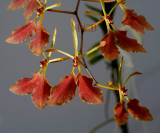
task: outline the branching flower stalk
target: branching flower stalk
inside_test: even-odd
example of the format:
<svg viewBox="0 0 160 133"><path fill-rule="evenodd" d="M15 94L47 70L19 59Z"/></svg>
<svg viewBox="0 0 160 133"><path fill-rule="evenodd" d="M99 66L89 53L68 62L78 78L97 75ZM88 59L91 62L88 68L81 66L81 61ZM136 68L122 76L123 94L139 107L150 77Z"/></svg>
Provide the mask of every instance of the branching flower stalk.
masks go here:
<svg viewBox="0 0 160 133"><path fill-rule="evenodd" d="M130 75L122 85L121 82L121 75L122 71L123 57L121 59L119 68L118 73L118 77L117 86L115 83L109 82L108 85L104 85L98 82L91 72L87 65L84 57L95 52L96 51L100 50L101 53L107 61L112 62L118 58L119 54L118 47L129 52L147 52L135 39L127 38L127 31L122 31L117 28L114 24L113 19L111 15L116 7L119 5L124 13L122 24L123 26L127 25L138 32L145 34L144 29L153 30L153 28L146 20L142 15L137 15L133 10L129 9L124 5L127 0L84 0L87 1L96 2L100 2L103 13L103 15L88 10L84 13L96 16L102 19L84 29L78 14L80 4L80 0L78 0L74 11L70 11L56 10L51 8L56 8L61 6L61 0L56 4L47 7L47 0L26 0L13 0L7 9L13 10L17 9L22 8L26 6L24 14L26 21L26 25L18 27L6 40L6 42L14 44L18 44L25 41L31 37L34 36L30 42L29 47L33 54L37 56L43 55L44 57L42 61L40 61L40 69L37 73L33 73L33 78L23 78L15 83L10 87L10 91L16 94L23 95L32 94L31 98L33 102L39 109L43 109L47 105L53 106L54 105L62 105L70 101L75 97L75 92L78 85L78 93L81 100L89 104L99 104L103 103L103 95L102 91L99 87L111 90L117 91L120 101L114 108L114 118L116 122L119 126L125 125L128 119L127 113L127 109L132 117L144 121L150 121L153 119L152 116L147 108L139 105L139 101L136 99L130 99L127 95L127 90L125 86L127 82L132 76L142 74L139 72L135 72ZM62 50L55 48L55 43L57 31L57 28L55 28L50 48L50 49L45 50L49 42L50 33L43 27L43 21L46 11L49 12L70 14L75 15L78 23L80 25L81 33L80 40L81 38L80 49L78 46L78 38L76 28L76 22L72 17L71 22L72 32L73 38L73 42L75 51L74 55L69 54ZM45 77L48 66L51 63L61 62L68 59L73 59L73 67L70 73L65 78L61 80L59 84L52 86ZM103 21L107 25L103 28L107 28L107 32L101 40L99 45L84 53L83 50L84 43L83 39L84 35L84 32L93 27L102 23ZM115 2L115 4L107 14L106 11L104 2ZM52 59L51 54L55 52L59 52L65 56ZM91 77L83 74L81 67L84 67ZM32 20L28 20L32 15L36 10L36 17ZM126 111L125 104L125 100L128 102ZM78 73L76 75L75 72L76 67L78 69ZM92 85L94 80L95 86ZM48 53L48 56L45 54Z"/></svg>

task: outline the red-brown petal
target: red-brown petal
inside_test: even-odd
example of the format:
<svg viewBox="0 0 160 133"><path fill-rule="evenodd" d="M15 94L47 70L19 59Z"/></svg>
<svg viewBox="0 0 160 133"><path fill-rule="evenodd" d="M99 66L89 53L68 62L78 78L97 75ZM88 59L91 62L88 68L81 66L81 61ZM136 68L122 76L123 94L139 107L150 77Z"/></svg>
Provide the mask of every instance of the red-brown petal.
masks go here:
<svg viewBox="0 0 160 133"><path fill-rule="evenodd" d="M109 31L103 38L100 43L99 47L103 56L104 56L106 60L111 61L112 61L118 58L119 54L119 53L118 49L114 43L115 41L115 37L113 32L111 31Z"/></svg>
<svg viewBox="0 0 160 133"><path fill-rule="evenodd" d="M70 101L71 100L75 97L75 92L77 84L77 80L75 75L73 74L69 74L71 75L67 75L64 79L61 79L61 82L53 87L51 90L50 96L49 100L48 105L62 105Z"/></svg>
<svg viewBox="0 0 160 133"><path fill-rule="evenodd" d="M14 44L17 44L23 42L27 39L34 35L35 34L36 26L34 21L27 21L27 24L24 26L20 26L15 30L14 30L10 36L6 39L6 42Z"/></svg>
<svg viewBox="0 0 160 133"><path fill-rule="evenodd" d="M144 31L144 29L150 30L153 30L154 29L147 21L144 16L140 15L137 15L134 11L133 9L127 9L125 12L125 13L122 23L123 26L128 25L132 28L136 30L136 31L142 33L142 34L146 33Z"/></svg>
<svg viewBox="0 0 160 133"><path fill-rule="evenodd" d="M18 81L10 87L10 91L16 94L20 95L24 95L31 94L32 93L34 88L36 87L37 83L38 80L40 75L37 73L33 74L32 73L33 77L31 78L22 78L22 79Z"/></svg>
<svg viewBox="0 0 160 133"><path fill-rule="evenodd" d="M124 125L127 121L128 119L127 112L124 105L125 105L125 104L124 100L122 103L119 103L115 106L114 111L114 118L116 122L119 126Z"/></svg>
<svg viewBox="0 0 160 133"><path fill-rule="evenodd" d="M116 30L115 33L115 35L117 39L116 44L121 48L124 50L128 51L129 52L146 52L146 51L143 47L143 46L138 43L137 40L133 39L127 37L127 31Z"/></svg>
<svg viewBox="0 0 160 133"><path fill-rule="evenodd" d="M47 45L49 41L49 38L50 34L48 33L40 22L37 23L37 28L36 35L31 41L29 45L29 46L31 50L35 55L40 56L44 49Z"/></svg>
<svg viewBox="0 0 160 133"><path fill-rule="evenodd" d="M138 119L144 121L149 121L153 120L152 116L149 111L145 106L141 106L139 105L139 101L136 99L130 99L127 105L128 113L129 111L130 115L136 119Z"/></svg>
<svg viewBox="0 0 160 133"><path fill-rule="evenodd" d="M78 84L79 88L78 89L78 93L81 99L82 100L87 103L90 104L101 104L103 101L103 97L102 90L96 87L92 86L93 79L88 77L87 76L82 74L83 73L79 73L78 76Z"/></svg>
<svg viewBox="0 0 160 133"><path fill-rule="evenodd" d="M30 0L13 0L10 4L7 9L12 10L13 10L17 9L22 8L29 3Z"/></svg>
<svg viewBox="0 0 160 133"><path fill-rule="evenodd" d="M39 2L38 4L37 0L31 0L28 5L25 9L24 14L25 19L28 20L32 15L35 11L37 9L40 7ZM41 2L42 4L42 0L38 0Z"/></svg>
<svg viewBox="0 0 160 133"><path fill-rule="evenodd" d="M33 89L32 100L35 105L36 106L40 109L42 109L47 105L49 98L51 86L48 81L43 74L41 76L40 74L39 81L38 80L37 84L34 90Z"/></svg>

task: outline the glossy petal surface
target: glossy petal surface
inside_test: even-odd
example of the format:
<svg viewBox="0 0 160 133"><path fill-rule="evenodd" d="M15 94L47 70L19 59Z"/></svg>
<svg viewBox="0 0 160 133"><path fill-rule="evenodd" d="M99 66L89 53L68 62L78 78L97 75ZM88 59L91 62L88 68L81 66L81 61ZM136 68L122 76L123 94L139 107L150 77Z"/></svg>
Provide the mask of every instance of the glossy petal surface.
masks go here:
<svg viewBox="0 0 160 133"><path fill-rule="evenodd" d="M135 11L131 9L127 9L125 12L124 17L122 23L123 26L128 25L132 28L136 30L136 31L142 33L142 34L146 33L144 31L144 29L150 30L153 30L154 29L147 21L144 16L140 15L138 15L134 12Z"/></svg>
<svg viewBox="0 0 160 133"><path fill-rule="evenodd" d="M118 49L114 43L115 41L115 37L113 32L111 31L109 31L103 38L100 43L99 47L103 56L104 56L106 60L111 61L112 61L118 58L119 54L119 53Z"/></svg>
<svg viewBox="0 0 160 133"><path fill-rule="evenodd" d="M136 119L138 119L144 121L149 121L153 120L152 116L149 111L145 106L141 106L139 105L139 101L136 99L133 99L129 100L129 101L127 105L128 113L129 111L130 115Z"/></svg>
<svg viewBox="0 0 160 133"><path fill-rule="evenodd" d="M127 112L124 105L125 105L125 104L124 100L122 103L119 103L115 106L114 111L114 118L116 122L119 126L122 125L124 125L126 123L128 119Z"/></svg>
<svg viewBox="0 0 160 133"><path fill-rule="evenodd" d="M22 8L29 3L30 0L13 0L10 4L7 9L12 10L13 10L17 9Z"/></svg>
<svg viewBox="0 0 160 133"><path fill-rule="evenodd" d="M115 33L115 35L117 39L116 44L121 48L124 50L125 50L129 52L146 52L146 51L143 47L142 45L138 44L137 40L133 39L127 37L127 31L116 30Z"/></svg>
<svg viewBox="0 0 160 133"><path fill-rule="evenodd" d="M61 82L53 87L51 90L50 96L48 104L51 105L62 105L68 102L74 98L75 96L75 92L77 84L76 77L74 74L69 74L71 75L67 75L64 79L61 79Z"/></svg>
<svg viewBox="0 0 160 133"><path fill-rule="evenodd" d="M29 46L31 50L35 55L40 56L44 49L47 45L48 41L49 43L49 38L50 34L48 33L40 22L37 23L37 28L36 35L31 41L29 45Z"/></svg>
<svg viewBox="0 0 160 133"><path fill-rule="evenodd" d="M36 87L38 80L40 76L37 72L36 74L31 74L34 76L31 78L22 78L22 79L18 81L10 87L10 91L16 94L20 95L24 95L31 94L32 93L34 88Z"/></svg>
<svg viewBox="0 0 160 133"><path fill-rule="evenodd" d="M103 101L103 95L101 89L100 89L96 87L92 86L93 79L88 77L87 76L82 74L83 73L79 73L78 76L78 83L79 87L78 89L78 93L81 99L82 100L87 103L90 104L101 104Z"/></svg>
<svg viewBox="0 0 160 133"><path fill-rule="evenodd" d="M17 29L13 31L11 35L6 39L6 42L14 44L17 44L23 42L27 39L34 35L35 34L36 26L34 21L27 21L27 24L25 26L21 26L17 28Z"/></svg>
<svg viewBox="0 0 160 133"><path fill-rule="evenodd" d="M34 90L33 89L32 100L35 105L36 106L40 109L42 109L47 105L50 93L51 86L43 74L42 73L39 78L36 86Z"/></svg>
<svg viewBox="0 0 160 133"><path fill-rule="evenodd" d="M31 0L28 5L25 9L24 14L25 19L29 19L35 11L37 9L40 7L39 2L38 4L37 0ZM38 0L41 2L42 4L42 0Z"/></svg>

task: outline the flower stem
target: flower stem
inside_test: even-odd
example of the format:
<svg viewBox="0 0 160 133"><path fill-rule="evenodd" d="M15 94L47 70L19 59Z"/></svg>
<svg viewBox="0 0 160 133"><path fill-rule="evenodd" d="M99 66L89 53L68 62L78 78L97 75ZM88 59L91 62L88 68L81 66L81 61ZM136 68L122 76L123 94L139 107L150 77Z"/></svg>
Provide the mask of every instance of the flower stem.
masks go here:
<svg viewBox="0 0 160 133"><path fill-rule="evenodd" d="M90 54L95 51L99 49L98 45L97 47L95 47L88 51L84 54L81 56L79 57L81 58Z"/></svg>
<svg viewBox="0 0 160 133"><path fill-rule="evenodd" d="M95 23L91 25L84 29L84 31L85 31L101 23L105 20L104 18Z"/></svg>
<svg viewBox="0 0 160 133"><path fill-rule="evenodd" d="M75 13L72 11L66 11L60 10L50 9L45 10L48 11L53 12L60 13L73 14Z"/></svg>
<svg viewBox="0 0 160 133"><path fill-rule="evenodd" d="M118 1L112 8L108 14L108 15L112 15L111 14L119 4Z"/></svg>
<svg viewBox="0 0 160 133"><path fill-rule="evenodd" d="M63 54L73 59L75 58L71 55L63 51L57 49L53 49L54 52L58 52Z"/></svg>
<svg viewBox="0 0 160 133"><path fill-rule="evenodd" d="M107 86L97 83L96 84L97 86L108 89L113 90L119 90L116 88L114 88Z"/></svg>
<svg viewBox="0 0 160 133"><path fill-rule="evenodd" d="M49 64L50 63L60 62L71 58L69 57L59 57L61 58L57 58L49 60Z"/></svg>

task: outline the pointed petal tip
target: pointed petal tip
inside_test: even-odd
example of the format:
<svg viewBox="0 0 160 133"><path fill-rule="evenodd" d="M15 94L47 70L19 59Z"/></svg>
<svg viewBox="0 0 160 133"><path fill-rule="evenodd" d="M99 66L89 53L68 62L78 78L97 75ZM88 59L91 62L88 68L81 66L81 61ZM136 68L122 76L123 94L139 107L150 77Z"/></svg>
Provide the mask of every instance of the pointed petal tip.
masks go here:
<svg viewBox="0 0 160 133"><path fill-rule="evenodd" d="M41 110L42 110L48 105L46 104L37 104L37 103L31 95L31 97L32 101L35 107L36 107Z"/></svg>
<svg viewBox="0 0 160 133"><path fill-rule="evenodd" d="M27 7L25 9L24 13L24 17L27 21L29 19L36 10L37 9L40 7L39 2L38 4L37 0L30 0ZM42 3L42 0L39 0L40 3Z"/></svg>
<svg viewBox="0 0 160 133"><path fill-rule="evenodd" d="M121 24L124 26L127 25L131 27L133 29L142 34L146 34L145 33L144 29L148 30L152 30L154 29L146 19L143 15L137 15L134 11L133 9L127 9L126 8L125 13L123 20Z"/></svg>
<svg viewBox="0 0 160 133"><path fill-rule="evenodd" d="M153 119L153 118L149 110L144 106L140 106L139 101L140 100L134 99L130 99L128 103L127 102L127 107L128 111L132 117L134 117L136 119L143 121L152 121Z"/></svg>
<svg viewBox="0 0 160 133"><path fill-rule="evenodd" d="M146 52L146 51L143 47L143 46L138 43L136 39L132 39L127 37L127 31L120 30L116 30L115 34L116 38L117 38L116 43L120 48L128 52L135 52L133 53L138 52Z"/></svg>
<svg viewBox="0 0 160 133"><path fill-rule="evenodd" d="M38 22L37 24L37 28L36 35L31 41L29 44L29 47L33 53L37 56L40 56L45 48L46 48L48 43L49 43L49 39L50 35L43 26L42 23Z"/></svg>
<svg viewBox="0 0 160 133"><path fill-rule="evenodd" d="M118 103L117 104L114 109L114 118L118 126L119 125L120 126L126 124L128 119L127 112L124 105L125 105L125 104L124 100L121 104L120 102Z"/></svg>
<svg viewBox="0 0 160 133"><path fill-rule="evenodd" d="M38 82L36 86L33 91L33 93L31 97L34 105L41 109L43 109L47 104L49 99L50 91L51 87L52 87L48 81L45 77L44 74L41 74L39 77Z"/></svg>
<svg viewBox="0 0 160 133"><path fill-rule="evenodd" d="M75 96L75 93L77 85L77 79L75 75L73 74L75 73L71 73L70 75L65 76L65 78L60 80L60 81L61 82L53 87L52 88L50 92L50 96L49 98L48 105L63 105L67 103L72 100Z"/></svg>
<svg viewBox="0 0 160 133"><path fill-rule="evenodd" d="M34 21L28 21L27 20L26 25L17 27L16 29L12 31L11 35L4 41L8 42L6 43L17 44L21 43L25 41L31 37L35 34L36 26Z"/></svg>
<svg viewBox="0 0 160 133"><path fill-rule="evenodd" d="M14 93L18 95L27 95L32 93L34 88L35 88L37 80L39 77L40 76L36 75L31 78L23 78L19 80L14 84L11 86L9 90Z"/></svg>
<svg viewBox="0 0 160 133"><path fill-rule="evenodd" d="M78 83L79 87L78 90L77 94L78 93L81 100L89 104L102 104L103 102L103 95L102 90L96 87L95 87L92 85L93 79L88 77L89 76L84 75L81 73L79 73L78 76Z"/></svg>
<svg viewBox="0 0 160 133"><path fill-rule="evenodd" d="M9 5L7 8L9 10L13 10L22 8L29 3L29 0L13 0Z"/></svg>

